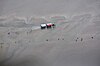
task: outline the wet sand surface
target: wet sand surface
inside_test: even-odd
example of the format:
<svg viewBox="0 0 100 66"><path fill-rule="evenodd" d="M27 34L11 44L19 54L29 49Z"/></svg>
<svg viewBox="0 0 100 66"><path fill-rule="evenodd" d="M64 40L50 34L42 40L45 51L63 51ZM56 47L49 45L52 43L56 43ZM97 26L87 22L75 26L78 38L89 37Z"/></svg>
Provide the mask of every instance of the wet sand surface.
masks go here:
<svg viewBox="0 0 100 66"><path fill-rule="evenodd" d="M2 7L0 6L1 10L3 8L4 12L0 10L0 14L3 15L9 14L13 12L12 11L19 15L11 15L6 17L0 17L0 66L100 66L100 16L99 9L100 11L99 5L100 1L98 0L83 0L85 1L80 0L76 0L76 2L73 0L66 0L71 8L68 8L68 11L64 10L58 11L58 14L62 14L63 11L68 17L67 16L65 20L66 21L62 20L55 21L56 27L57 28L51 29L40 30L40 25L42 22L46 23L46 20L44 19L36 18L38 19L30 18L32 19L26 18L27 15L31 17L30 13L32 14L36 13L36 14L40 12L38 11L41 11L40 15L43 15L44 13L42 9L38 10L39 9L39 5L37 8L38 12L37 13L36 12L37 11L33 10L35 12L32 13L31 10L27 7L33 6L33 9L36 7L31 2L31 0L28 1L26 0L23 2L18 0L17 2L15 3L19 3L19 7L17 4L15 4L16 6L10 6L13 5L15 2L15 1L10 0L8 1L5 0L0 2L0 5L4 5L1 3L5 3L4 7ZM54 7L49 9L51 9L56 8L56 5L60 5L62 4L58 4L59 3L64 3L63 6L65 1L65 0L62 1L58 0L60 1L52 1ZM19 19L18 17L15 16L20 16L20 15L25 16L25 18L23 18ZM52 11L50 11L50 14L52 14L56 12L56 9ZM38 3L42 6L43 2L47 2L48 4L48 1L43 0L42 3ZM24 12L22 11L27 9L26 8L30 10L30 11L28 11L28 10ZM26 7L24 5L30 4L29 3L31 4ZM8 9L8 13L6 11L7 9L5 8L9 7ZM45 15L48 15L48 12L46 12ZM39 2L34 0L33 2ZM48 7L52 3L49 3ZM75 9L77 10L75 12L73 11ZM55 5L54 6L55 3L56 2L58 3ZM83 10L80 8L83 7ZM74 4L72 6L70 4ZM45 9L47 8L45 7L44 7ZM60 10L62 8L61 6ZM73 6L73 10L72 10L72 8ZM76 13L80 12L79 13L79 14ZM68 7L67 5L66 8ZM77 8L75 7L78 6Z"/></svg>

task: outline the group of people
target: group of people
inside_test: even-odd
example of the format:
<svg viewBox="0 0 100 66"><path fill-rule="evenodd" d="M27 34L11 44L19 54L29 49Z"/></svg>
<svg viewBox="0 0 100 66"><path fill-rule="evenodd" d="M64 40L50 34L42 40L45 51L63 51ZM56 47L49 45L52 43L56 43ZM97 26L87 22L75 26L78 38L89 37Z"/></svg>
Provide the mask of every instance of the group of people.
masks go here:
<svg viewBox="0 0 100 66"><path fill-rule="evenodd" d="M77 42L79 40L78 36L75 41ZM83 40L83 38L80 38L81 43ZM94 37L91 37L92 40ZM56 39L59 40L60 40L60 38ZM64 38L61 39L64 40ZM48 41L48 39L45 40Z"/></svg>
<svg viewBox="0 0 100 66"><path fill-rule="evenodd" d="M59 37L57 40L61 40L60 39ZM64 40L64 38L61 39L62 40ZM48 39L45 40L48 41Z"/></svg>
<svg viewBox="0 0 100 66"><path fill-rule="evenodd" d="M77 37L75 41L77 42L79 38ZM82 43L83 39L83 38L81 38L80 40ZM93 39L95 37L90 37Z"/></svg>

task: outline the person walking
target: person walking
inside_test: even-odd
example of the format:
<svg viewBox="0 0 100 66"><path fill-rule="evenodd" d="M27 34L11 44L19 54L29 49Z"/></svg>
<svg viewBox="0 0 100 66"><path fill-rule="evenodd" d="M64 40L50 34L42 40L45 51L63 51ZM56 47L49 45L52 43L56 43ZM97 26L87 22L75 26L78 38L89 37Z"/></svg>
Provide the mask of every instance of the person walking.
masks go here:
<svg viewBox="0 0 100 66"><path fill-rule="evenodd" d="M77 43L77 38L76 41Z"/></svg>
<svg viewBox="0 0 100 66"><path fill-rule="evenodd" d="M83 38L81 38L81 41L83 41Z"/></svg>
<svg viewBox="0 0 100 66"><path fill-rule="evenodd" d="M92 39L94 38L92 37L91 37Z"/></svg>

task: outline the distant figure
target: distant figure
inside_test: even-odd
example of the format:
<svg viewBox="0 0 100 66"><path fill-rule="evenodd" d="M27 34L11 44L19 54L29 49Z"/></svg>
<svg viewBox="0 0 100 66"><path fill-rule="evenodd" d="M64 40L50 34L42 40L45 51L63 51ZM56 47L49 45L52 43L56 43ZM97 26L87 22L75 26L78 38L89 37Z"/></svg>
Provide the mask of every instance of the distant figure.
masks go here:
<svg viewBox="0 0 100 66"><path fill-rule="evenodd" d="M76 41L77 43L77 38Z"/></svg>
<svg viewBox="0 0 100 66"><path fill-rule="evenodd" d="M92 37L91 37L92 39L94 38Z"/></svg>
<svg viewBox="0 0 100 66"><path fill-rule="evenodd" d="M45 40L48 41L48 40L49 39Z"/></svg>
<svg viewBox="0 0 100 66"><path fill-rule="evenodd" d="M83 38L81 38L81 41L83 41Z"/></svg>
<svg viewBox="0 0 100 66"><path fill-rule="evenodd" d="M78 36L77 39L79 39Z"/></svg>
<svg viewBox="0 0 100 66"><path fill-rule="evenodd" d="M64 39L65 38L61 39L64 40Z"/></svg>
<svg viewBox="0 0 100 66"><path fill-rule="evenodd" d="M28 31L27 34L28 36Z"/></svg>
<svg viewBox="0 0 100 66"><path fill-rule="evenodd" d="M2 49L2 44L1 47Z"/></svg>
<svg viewBox="0 0 100 66"><path fill-rule="evenodd" d="M1 47L2 49L3 46L2 45L5 43L0 43Z"/></svg>
<svg viewBox="0 0 100 66"><path fill-rule="evenodd" d="M59 38L58 39L59 41Z"/></svg>
<svg viewBox="0 0 100 66"><path fill-rule="evenodd" d="M56 25L53 23L52 26L54 29Z"/></svg>
<svg viewBox="0 0 100 66"><path fill-rule="evenodd" d="M32 28L31 30L26 32L27 34L27 35L32 32Z"/></svg>
<svg viewBox="0 0 100 66"><path fill-rule="evenodd" d="M15 43L16 45L16 40Z"/></svg>
<svg viewBox="0 0 100 66"><path fill-rule="evenodd" d="M10 35L10 32L7 34Z"/></svg>

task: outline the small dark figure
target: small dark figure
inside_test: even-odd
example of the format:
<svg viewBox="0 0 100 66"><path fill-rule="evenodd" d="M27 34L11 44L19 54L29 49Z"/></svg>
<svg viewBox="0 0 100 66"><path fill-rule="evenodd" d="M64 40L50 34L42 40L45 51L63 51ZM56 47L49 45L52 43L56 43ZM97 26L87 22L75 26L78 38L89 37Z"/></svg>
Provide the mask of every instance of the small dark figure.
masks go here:
<svg viewBox="0 0 100 66"><path fill-rule="evenodd" d="M19 35L18 31L17 33L16 31L15 34Z"/></svg>
<svg viewBox="0 0 100 66"><path fill-rule="evenodd" d="M45 40L48 41L48 40L49 39Z"/></svg>
<svg viewBox="0 0 100 66"><path fill-rule="evenodd" d="M5 43L0 43L1 45L1 49L3 46L2 45Z"/></svg>
<svg viewBox="0 0 100 66"><path fill-rule="evenodd" d="M92 37L91 37L92 39L94 38Z"/></svg>
<svg viewBox="0 0 100 66"><path fill-rule="evenodd" d="M1 47L2 49L2 44Z"/></svg>
<svg viewBox="0 0 100 66"><path fill-rule="evenodd" d="M61 39L64 40L64 39L65 38Z"/></svg>
<svg viewBox="0 0 100 66"><path fill-rule="evenodd" d="M16 40L15 43L16 45Z"/></svg>
<svg viewBox="0 0 100 66"><path fill-rule="evenodd" d="M59 41L59 38L58 39Z"/></svg>
<svg viewBox="0 0 100 66"><path fill-rule="evenodd" d="M28 32L27 33L28 35Z"/></svg>
<svg viewBox="0 0 100 66"><path fill-rule="evenodd" d="M76 41L77 43L77 38Z"/></svg>
<svg viewBox="0 0 100 66"><path fill-rule="evenodd" d="M56 25L54 24L52 24L52 25L54 29Z"/></svg>
<svg viewBox="0 0 100 66"><path fill-rule="evenodd" d="M10 35L10 32L7 34Z"/></svg>
<svg viewBox="0 0 100 66"><path fill-rule="evenodd" d="M28 32L31 33L33 31L31 30Z"/></svg>
<svg viewBox="0 0 100 66"><path fill-rule="evenodd" d="M78 36L77 39L79 39Z"/></svg>
<svg viewBox="0 0 100 66"><path fill-rule="evenodd" d="M83 41L83 38L81 38L81 41Z"/></svg>

